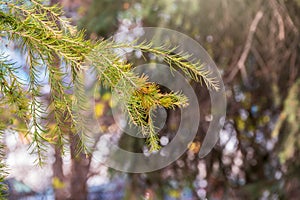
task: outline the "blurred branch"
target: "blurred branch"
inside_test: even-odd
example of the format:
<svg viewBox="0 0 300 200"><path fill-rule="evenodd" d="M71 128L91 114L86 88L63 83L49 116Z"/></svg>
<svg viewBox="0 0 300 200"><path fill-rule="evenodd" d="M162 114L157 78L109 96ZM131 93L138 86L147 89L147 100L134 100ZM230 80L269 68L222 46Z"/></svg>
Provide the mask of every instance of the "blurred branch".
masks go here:
<svg viewBox="0 0 300 200"><path fill-rule="evenodd" d="M279 41L284 40L285 36L285 30L283 18L279 11L278 4L275 0L270 0L270 5L274 12L274 16L276 17L278 24L279 28L278 39L281 40Z"/></svg>
<svg viewBox="0 0 300 200"><path fill-rule="evenodd" d="M285 186L286 199L293 199L293 197L299 196L299 175L298 170L300 166L298 156L299 158L299 145L300 147L299 139L300 125L299 127L300 111L300 104L299 99L300 95L300 77L297 80L289 90L288 95L285 100L283 109L276 123L273 131L272 136L277 142L275 151L277 152L279 159L280 163L285 167Z"/></svg>
<svg viewBox="0 0 300 200"><path fill-rule="evenodd" d="M227 81L228 82L232 81L233 79L237 74L240 69L242 77L242 78L245 85L249 85L249 81L247 75L247 73L245 67L245 62L249 54L252 44L254 34L256 31L258 24L262 18L264 13L263 12L262 10L259 10L256 14L251 24L244 48L240 58L237 63L237 67L233 69L228 78Z"/></svg>
<svg viewBox="0 0 300 200"><path fill-rule="evenodd" d="M267 78L269 77L267 76L269 72L267 68L266 67L266 63L263 58L262 56L255 46L252 46L251 48L251 52L255 58L259 66L260 66L264 76Z"/></svg>
<svg viewBox="0 0 300 200"><path fill-rule="evenodd" d="M281 11L285 13L285 18L287 22L287 26L288 24L293 31L295 33L298 35L299 33L299 31L292 19L285 4L281 4L281 8L280 6Z"/></svg>

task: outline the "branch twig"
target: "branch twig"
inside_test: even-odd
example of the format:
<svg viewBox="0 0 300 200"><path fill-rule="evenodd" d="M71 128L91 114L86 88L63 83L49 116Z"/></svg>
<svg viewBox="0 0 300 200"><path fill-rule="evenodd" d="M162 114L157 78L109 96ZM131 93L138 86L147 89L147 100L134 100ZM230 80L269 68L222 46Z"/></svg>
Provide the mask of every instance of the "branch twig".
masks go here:
<svg viewBox="0 0 300 200"><path fill-rule="evenodd" d="M256 14L250 26L249 32L247 37L243 51L240 58L237 63L237 67L233 69L228 78L228 82L232 81L234 78L240 69L242 77L244 83L247 85L249 85L249 81L247 75L247 73L245 67L245 62L247 58L250 51L253 39L254 34L255 34L258 24L262 18L263 16L263 11L259 10Z"/></svg>

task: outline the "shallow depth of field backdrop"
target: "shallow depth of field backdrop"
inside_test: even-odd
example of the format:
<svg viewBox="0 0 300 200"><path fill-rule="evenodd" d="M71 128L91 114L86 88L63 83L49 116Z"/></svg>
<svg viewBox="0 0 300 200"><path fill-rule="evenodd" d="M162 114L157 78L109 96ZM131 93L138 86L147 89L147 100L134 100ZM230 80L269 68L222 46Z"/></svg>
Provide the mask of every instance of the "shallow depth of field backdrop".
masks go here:
<svg viewBox="0 0 300 200"><path fill-rule="evenodd" d="M216 63L221 73L226 88L227 106L226 124L221 132L219 141L209 155L202 159L197 158L204 134L209 124L210 98L206 90L196 85L201 111L201 121L197 136L186 152L180 159L163 169L154 172L142 174L127 174L110 169L98 163L91 163L89 169L81 162L76 169L89 171L87 177L77 177L78 183L69 183L70 172L70 160L68 155L62 158L54 152L49 152L49 162L43 169L33 166L34 158L26 153L27 146L26 141L15 135L8 135L4 137L7 148L7 163L11 173L8 178L11 200L29 196L33 199L47 198L52 200L55 196L62 199L68 195L69 184L79 184L87 179L89 199L129 200L146 199L181 199L185 200L202 199L216 200L225 199L299 199L300 195L300 47L300 0L292 0L152 0L52 0L49 4L58 3L63 6L66 16L72 18L74 25L86 29L86 37L92 39L107 38L120 32L144 26L169 28L186 34L201 44ZM116 128L110 113L106 112L109 105L110 93L103 88L96 100L96 113L103 128L113 132ZM173 138L172 131L176 130L178 113L171 112L163 134L165 138ZM140 144L125 135L120 138L119 145L133 151ZM139 55L132 55L131 61L139 64ZM18 57L18 48L12 49L11 53Z"/></svg>

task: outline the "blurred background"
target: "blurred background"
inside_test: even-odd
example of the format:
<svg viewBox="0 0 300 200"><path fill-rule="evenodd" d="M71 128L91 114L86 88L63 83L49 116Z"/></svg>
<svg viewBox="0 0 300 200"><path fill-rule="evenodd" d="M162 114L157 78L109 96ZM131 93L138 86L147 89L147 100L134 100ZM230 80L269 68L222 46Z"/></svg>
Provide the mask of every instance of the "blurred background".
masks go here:
<svg viewBox="0 0 300 200"><path fill-rule="evenodd" d="M201 121L197 136L180 159L163 169L151 173L139 174L122 173L106 167L91 158L73 162L68 154L62 157L56 149L50 149L47 162L42 169L34 165L34 156L29 154L27 141L18 134L6 134L5 141L7 148L7 162L10 174L7 180L10 199L66 199L72 194L87 195L88 199L121 200L159 199L168 200L186 200L207 199L211 200L232 199L281 199L296 200L300 198L300 39L300 0L154 0L51 0L49 4L60 3L67 14L80 29L86 29L86 38L94 39L108 38L120 32L124 32L145 26L169 28L184 33L200 43L210 55L217 65L222 75L226 90L227 102L227 113L225 125L221 132L219 141L209 155L202 159L197 156L210 121L210 99L206 89L196 84L193 85L197 92L201 111ZM118 132L109 110L110 92L102 88L96 99L95 112L102 127L118 139L119 146L134 151L143 144L139 141ZM167 123L160 134L163 142L172 140L178 125L179 115L176 111L168 111ZM139 55L132 55L128 60L139 64ZM10 53L19 56L19 52L15 50Z"/></svg>

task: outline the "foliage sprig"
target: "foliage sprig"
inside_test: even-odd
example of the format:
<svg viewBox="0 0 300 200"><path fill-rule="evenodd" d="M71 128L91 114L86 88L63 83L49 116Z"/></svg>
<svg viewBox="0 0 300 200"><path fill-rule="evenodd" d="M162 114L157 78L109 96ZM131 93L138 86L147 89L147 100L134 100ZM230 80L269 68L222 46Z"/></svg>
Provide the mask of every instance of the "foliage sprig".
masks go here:
<svg viewBox="0 0 300 200"><path fill-rule="evenodd" d="M142 128L142 134L146 135L149 148L153 151L159 149L158 138L153 122L153 110L158 107L164 107L169 109L187 106L187 99L184 95L175 92L163 93L156 84L148 81L147 77L138 75L132 71L133 65L121 59L116 53L114 49L127 47L151 53L165 60L171 67L176 66L189 77L198 82L203 81L209 89L219 90L218 83L209 70L205 69L200 61L189 61L192 56L184 53L173 53L176 49L165 46L155 47L152 43L130 44L117 44L113 41L105 40L93 41L85 39L84 31L77 31L67 18L63 17L63 13L60 7L56 5L50 7L43 5L42 1L32 0L5 0L0 2L0 33L3 38L16 44L27 59L29 79L28 84L21 82L14 72L14 65L8 62L4 56L0 57L1 70L0 71L1 101L18 108L17 114L23 117L28 126L28 134L31 138L39 158L39 163L43 162L43 154L47 143L53 143L62 147L68 141L72 134L79 134L83 136L89 131L85 120L79 111L85 109L84 80L83 73L89 65L97 75L97 80L117 93L126 110L129 114L131 122ZM44 85L39 82L40 71L44 66L46 69L47 79L50 89L50 101L47 106L42 104L41 89ZM78 150L88 152L84 137L80 137L81 141ZM52 117L54 125L50 127L49 122L44 124L45 120L51 121Z"/></svg>

